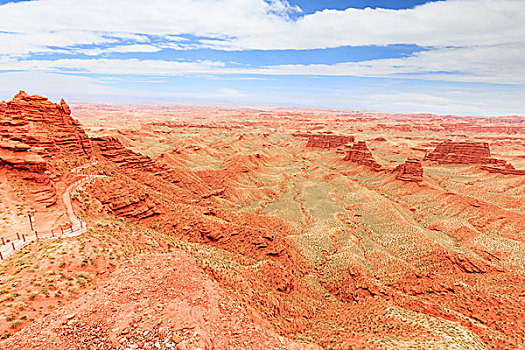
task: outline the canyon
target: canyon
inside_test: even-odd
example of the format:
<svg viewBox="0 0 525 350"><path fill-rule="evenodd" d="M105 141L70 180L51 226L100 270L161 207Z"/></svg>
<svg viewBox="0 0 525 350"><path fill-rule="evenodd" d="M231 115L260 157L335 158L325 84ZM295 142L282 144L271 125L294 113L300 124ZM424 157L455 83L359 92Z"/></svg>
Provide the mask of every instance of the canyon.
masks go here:
<svg viewBox="0 0 525 350"><path fill-rule="evenodd" d="M186 349L521 349L525 341L525 133L525 116L492 117L391 114L358 111L134 105L66 104L21 91L10 101L0 103L0 238L0 253L32 232L49 232L72 225L63 195L71 188L72 211L88 225L86 231L76 237L54 236L34 241L0 260L0 347L8 349L133 348Z"/></svg>

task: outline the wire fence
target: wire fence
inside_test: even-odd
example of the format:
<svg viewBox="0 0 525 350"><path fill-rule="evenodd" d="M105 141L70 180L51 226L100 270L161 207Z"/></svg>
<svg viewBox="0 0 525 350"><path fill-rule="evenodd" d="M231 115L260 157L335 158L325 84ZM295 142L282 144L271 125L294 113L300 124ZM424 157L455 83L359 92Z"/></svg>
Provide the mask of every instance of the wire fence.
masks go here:
<svg viewBox="0 0 525 350"><path fill-rule="evenodd" d="M32 234L21 234L17 233L17 239L9 241L6 241L3 237L0 247L0 260L6 259L16 251L22 249L31 243L40 240L63 238L78 236L87 231L87 225L81 220L80 227L74 228L72 224L65 228L54 229L50 231L44 232L33 231Z"/></svg>

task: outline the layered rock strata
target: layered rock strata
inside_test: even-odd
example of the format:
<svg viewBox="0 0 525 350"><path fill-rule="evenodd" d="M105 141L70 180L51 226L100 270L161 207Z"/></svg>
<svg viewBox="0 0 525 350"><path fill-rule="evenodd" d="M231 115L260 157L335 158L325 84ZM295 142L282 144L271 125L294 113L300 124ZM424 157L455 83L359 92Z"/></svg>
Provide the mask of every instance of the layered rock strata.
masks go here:
<svg viewBox="0 0 525 350"><path fill-rule="evenodd" d="M124 168L131 170L152 171L156 171L155 162L149 157L135 152L123 146L121 142L117 138L108 136L109 137L97 137L92 140L94 146L103 157Z"/></svg>
<svg viewBox="0 0 525 350"><path fill-rule="evenodd" d="M326 134L322 134L320 135L310 135L306 138L308 138L307 147L311 147L327 149L339 147L349 143L353 143L356 139L352 136L332 135Z"/></svg>
<svg viewBox="0 0 525 350"><path fill-rule="evenodd" d="M511 164L509 163L502 167L486 166L482 166L481 169L492 173L498 173L506 175L525 175L525 170L514 169L516 168Z"/></svg>
<svg viewBox="0 0 525 350"><path fill-rule="evenodd" d="M122 217L138 219L142 219L160 214L160 211L157 207L153 199L151 199L147 193L142 192L136 187L121 181L113 181L106 185L108 191L102 191L98 192L97 199L112 212Z"/></svg>
<svg viewBox="0 0 525 350"><path fill-rule="evenodd" d="M0 140L0 165L7 166L19 170L25 170L37 173L43 173L47 167L47 163L40 155L36 154L31 151L31 146L20 142Z"/></svg>
<svg viewBox="0 0 525 350"><path fill-rule="evenodd" d="M91 146L89 138L84 131L78 121L72 118L70 108L63 99L60 104L53 103L46 98L38 95L29 95L21 90L10 102L0 102L0 135L3 139L21 142L31 147L33 152L45 158L71 158L72 156L86 160L91 157Z"/></svg>
<svg viewBox="0 0 525 350"><path fill-rule="evenodd" d="M92 139L93 146L96 150L96 154L113 163L123 170L130 176L134 178L138 176L147 176L146 182L153 186L162 186L162 184L155 183L156 179L160 179L204 196L215 195L209 185L205 183L199 178L190 172L179 168L175 168L167 165L162 162L154 160L147 156L133 151L125 147L116 137L109 136L97 137Z"/></svg>
<svg viewBox="0 0 525 350"><path fill-rule="evenodd" d="M344 160L363 165L365 165L371 168L376 171L380 170L381 166L374 160L372 154L368 148L365 141L360 141L349 147L348 152Z"/></svg>
<svg viewBox="0 0 525 350"><path fill-rule="evenodd" d="M457 142L445 141L437 146L434 151L426 154L424 160L436 162L440 164L492 164L498 166L505 166L507 161L491 158L490 148L488 143L484 142Z"/></svg>
<svg viewBox="0 0 525 350"><path fill-rule="evenodd" d="M393 172L397 174L396 179L409 182L419 182L423 181L423 168L419 159L409 158L406 162L396 167Z"/></svg>

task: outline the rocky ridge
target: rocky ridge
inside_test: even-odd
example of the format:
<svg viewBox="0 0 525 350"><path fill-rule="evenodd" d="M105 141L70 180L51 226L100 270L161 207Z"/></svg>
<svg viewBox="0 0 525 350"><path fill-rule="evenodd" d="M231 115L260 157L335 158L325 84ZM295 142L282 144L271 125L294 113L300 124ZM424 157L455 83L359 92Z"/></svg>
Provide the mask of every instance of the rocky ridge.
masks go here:
<svg viewBox="0 0 525 350"><path fill-rule="evenodd" d="M38 95L29 95L21 90L10 102L0 102L0 135L3 139L21 142L31 147L31 151L47 159L61 159L74 157L78 158L80 162L91 158L91 142L78 121L72 118L70 108L62 98L60 104L53 103L46 98Z"/></svg>
<svg viewBox="0 0 525 350"><path fill-rule="evenodd" d="M169 183L174 184L181 188L197 193L204 197L209 195L214 192L212 188L190 172L182 169L169 166L162 162L156 160L127 148L115 137L95 137L92 141L98 157L108 161L118 166L121 171L123 170L132 177L141 176L146 176L149 184L154 187L161 186L161 183Z"/></svg>
<svg viewBox="0 0 525 350"><path fill-rule="evenodd" d="M138 188L126 182L118 180L113 180L109 183L103 185L108 190L97 192L96 198L111 212L121 217L137 219L144 219L161 213L154 200L149 195Z"/></svg>
<svg viewBox="0 0 525 350"><path fill-rule="evenodd" d="M512 164L508 163L503 167L499 167L489 166L487 165L481 166L481 170L483 170L487 171L491 173L498 173L506 175L525 175L525 170L515 169L515 168Z"/></svg>

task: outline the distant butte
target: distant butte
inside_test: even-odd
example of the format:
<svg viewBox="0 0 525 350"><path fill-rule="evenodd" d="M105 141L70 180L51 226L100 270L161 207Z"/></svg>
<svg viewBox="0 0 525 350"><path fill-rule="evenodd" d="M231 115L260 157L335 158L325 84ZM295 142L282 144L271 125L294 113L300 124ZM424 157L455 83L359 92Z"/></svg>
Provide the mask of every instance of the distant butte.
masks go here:
<svg viewBox="0 0 525 350"><path fill-rule="evenodd" d="M368 148L365 141L360 141L350 147L347 155L343 160L363 165L370 167L372 170L377 171L381 170L381 166L374 160L372 154Z"/></svg>
<svg viewBox="0 0 525 350"><path fill-rule="evenodd" d="M445 141L437 146L433 152L429 153L425 156L424 160L436 162L440 164L492 164L498 166L505 166L506 162L507 161L491 158L490 148L488 143L484 142L457 142Z"/></svg>
<svg viewBox="0 0 525 350"><path fill-rule="evenodd" d="M466 164L481 165L481 169L493 173L498 173L508 175L525 175L525 170L516 170L513 165L501 159L492 158L488 142L457 142L445 141L437 146L434 151L426 154L424 160L438 163L439 164Z"/></svg>
<svg viewBox="0 0 525 350"><path fill-rule="evenodd" d="M303 137L306 137L308 140L306 147L310 147L327 149L340 147L349 143L353 143L356 139L352 136L337 135L325 134L312 134L314 135L306 134L299 134Z"/></svg>

